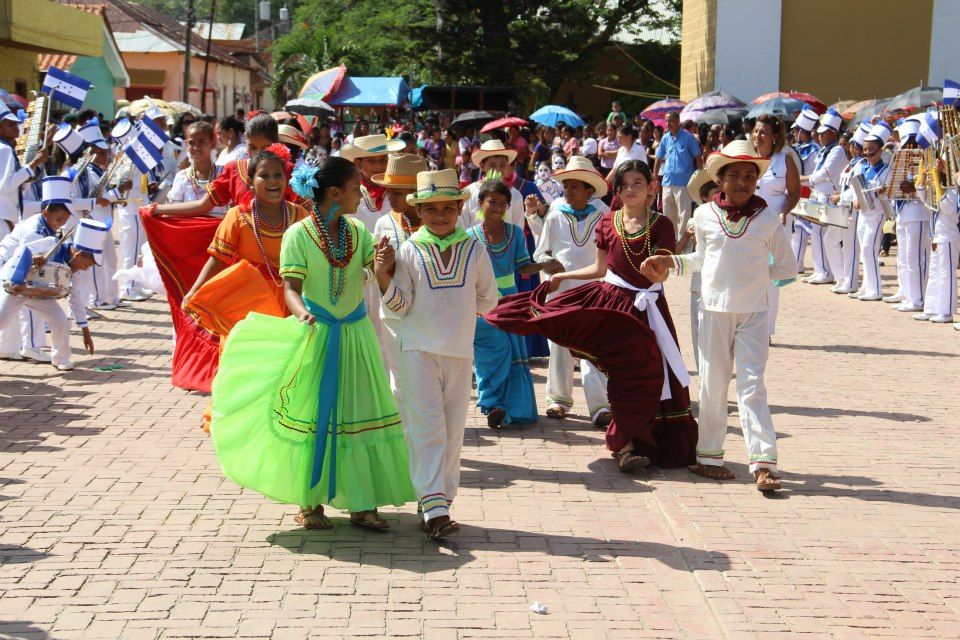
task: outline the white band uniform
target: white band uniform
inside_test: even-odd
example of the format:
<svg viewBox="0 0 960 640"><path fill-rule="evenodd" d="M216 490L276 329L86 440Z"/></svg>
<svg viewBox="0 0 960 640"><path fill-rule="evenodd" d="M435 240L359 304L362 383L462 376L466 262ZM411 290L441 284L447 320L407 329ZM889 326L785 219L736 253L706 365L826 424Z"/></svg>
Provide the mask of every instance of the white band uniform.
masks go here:
<svg viewBox="0 0 960 640"><path fill-rule="evenodd" d="M638 288L624 280L608 268L604 281L615 286L635 292L634 305L638 310L647 312L647 318L649 326L654 333L663 358L664 378L661 400L670 399L669 375L668 366L683 387L689 387L690 377L681 355L679 348L664 318L656 304L663 287L661 283L657 283L646 289Z"/></svg>

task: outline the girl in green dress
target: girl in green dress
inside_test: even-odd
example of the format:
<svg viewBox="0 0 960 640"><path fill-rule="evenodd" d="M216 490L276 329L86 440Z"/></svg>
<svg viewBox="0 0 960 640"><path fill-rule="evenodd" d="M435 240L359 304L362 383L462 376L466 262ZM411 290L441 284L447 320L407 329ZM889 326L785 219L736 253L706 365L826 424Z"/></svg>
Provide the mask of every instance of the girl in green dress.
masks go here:
<svg viewBox="0 0 960 640"><path fill-rule="evenodd" d="M377 506L403 504L417 499L410 478L407 452L397 407L385 374L375 334L363 301L363 290L370 277L375 248L371 234L350 216L360 200L360 174L348 160L328 157L316 167L307 165L295 171L291 185L298 194L315 200L313 215L291 226L282 240L280 263L290 317L281 319L252 313L230 333L213 388L214 414L211 432L224 473L234 481L274 499L302 507L294 520L306 528L331 528L321 504L351 511L350 524L384 530L389 524L377 514Z"/></svg>

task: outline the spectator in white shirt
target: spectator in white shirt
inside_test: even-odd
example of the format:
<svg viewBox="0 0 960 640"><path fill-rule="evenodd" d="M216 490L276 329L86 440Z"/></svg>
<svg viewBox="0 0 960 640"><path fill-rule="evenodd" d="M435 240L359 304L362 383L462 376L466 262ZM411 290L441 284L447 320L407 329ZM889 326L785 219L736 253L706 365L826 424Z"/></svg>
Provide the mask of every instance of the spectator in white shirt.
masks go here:
<svg viewBox="0 0 960 640"><path fill-rule="evenodd" d="M619 129L619 142L620 146L617 152L612 168L607 177L608 182L613 179L613 171L622 164L629 160L638 160L647 164L648 160L647 151L645 147L638 142L639 133L635 127L631 125L625 125Z"/></svg>

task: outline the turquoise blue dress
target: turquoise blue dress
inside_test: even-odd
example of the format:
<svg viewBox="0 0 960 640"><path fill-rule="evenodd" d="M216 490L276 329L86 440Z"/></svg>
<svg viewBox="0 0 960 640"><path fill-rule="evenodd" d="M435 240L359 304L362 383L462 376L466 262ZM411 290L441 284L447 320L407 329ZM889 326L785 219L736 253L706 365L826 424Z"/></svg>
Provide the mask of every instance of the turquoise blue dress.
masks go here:
<svg viewBox="0 0 960 640"><path fill-rule="evenodd" d="M474 366L478 395L478 406L485 415L495 408L500 408L506 411L505 423L535 423L539 420L525 342L522 336L507 333L495 327L482 318L477 318L474 342ZM493 265L500 297L518 293L515 272L521 267L532 262L526 246L523 230L513 224L505 223L505 240L495 245L488 244L481 224L469 229L467 233L480 241L485 247Z"/></svg>

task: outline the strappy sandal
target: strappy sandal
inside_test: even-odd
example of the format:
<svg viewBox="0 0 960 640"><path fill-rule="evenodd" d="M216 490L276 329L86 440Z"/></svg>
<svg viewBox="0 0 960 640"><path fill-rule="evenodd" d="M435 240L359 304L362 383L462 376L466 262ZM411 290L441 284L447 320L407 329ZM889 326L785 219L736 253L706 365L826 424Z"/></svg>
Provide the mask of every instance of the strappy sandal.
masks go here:
<svg viewBox="0 0 960 640"><path fill-rule="evenodd" d="M631 450L627 451L617 452L616 457L619 470L623 473L635 473L650 465L650 459Z"/></svg>
<svg viewBox="0 0 960 640"><path fill-rule="evenodd" d="M350 515L350 524L358 527L381 531L390 529L388 522L379 517L377 509L369 510L352 513Z"/></svg>
<svg viewBox="0 0 960 640"><path fill-rule="evenodd" d="M486 415L487 427L496 429L501 427L507 414L503 408L495 407Z"/></svg>
<svg viewBox="0 0 960 640"><path fill-rule="evenodd" d="M557 404L553 404L548 406L546 410L546 417L553 419L562 420L566 417L567 413L567 409L561 405Z"/></svg>
<svg viewBox="0 0 960 640"><path fill-rule="evenodd" d="M774 477L768 469L759 469L754 472L757 490L763 492L772 492L780 490L782 486L779 480Z"/></svg>
<svg viewBox="0 0 960 640"><path fill-rule="evenodd" d="M332 529L333 526L329 519L325 516L322 507L318 507L317 509L301 508L294 518L295 522L306 529Z"/></svg>
<svg viewBox="0 0 960 640"><path fill-rule="evenodd" d="M427 537L432 540L437 540L456 535L460 532L460 524L448 517L447 521L436 526L426 521L427 529ZM434 520L440 520L439 517Z"/></svg>

